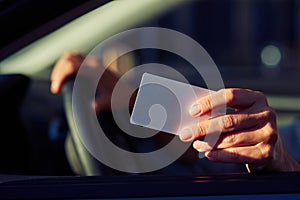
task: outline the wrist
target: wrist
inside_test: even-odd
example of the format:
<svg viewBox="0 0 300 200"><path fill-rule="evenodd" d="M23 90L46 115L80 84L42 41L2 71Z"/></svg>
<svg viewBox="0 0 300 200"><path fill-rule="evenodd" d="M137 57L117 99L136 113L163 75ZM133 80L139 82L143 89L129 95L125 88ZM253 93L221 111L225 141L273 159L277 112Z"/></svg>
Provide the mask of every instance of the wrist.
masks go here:
<svg viewBox="0 0 300 200"><path fill-rule="evenodd" d="M296 171L300 171L300 166L288 153L283 146L280 137L279 137L274 147L274 150L272 158L269 162L262 164L246 164L247 169L249 173L262 172L279 172Z"/></svg>
<svg viewBox="0 0 300 200"><path fill-rule="evenodd" d="M300 166L289 154L283 146L282 141L281 143L281 138L279 137L276 143L274 153L273 159L270 164L270 168L274 170L272 171L283 171L281 172L288 171L296 171L300 170Z"/></svg>

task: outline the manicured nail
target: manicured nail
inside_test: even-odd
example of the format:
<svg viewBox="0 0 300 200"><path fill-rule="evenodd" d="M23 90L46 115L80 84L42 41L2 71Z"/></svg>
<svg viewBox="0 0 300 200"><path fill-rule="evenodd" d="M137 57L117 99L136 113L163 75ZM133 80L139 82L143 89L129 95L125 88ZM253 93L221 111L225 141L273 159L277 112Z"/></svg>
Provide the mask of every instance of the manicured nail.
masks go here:
<svg viewBox="0 0 300 200"><path fill-rule="evenodd" d="M196 140L193 144L193 148L197 150L199 152L206 152L211 150L212 148L207 142L203 142L203 141Z"/></svg>
<svg viewBox="0 0 300 200"><path fill-rule="evenodd" d="M194 140L193 139L193 130L190 128L186 128L182 129L179 133L179 137L182 141L186 142Z"/></svg>
<svg viewBox="0 0 300 200"><path fill-rule="evenodd" d="M193 146L193 148L197 150L201 148L201 142L199 140L195 140L197 141L194 141Z"/></svg>
<svg viewBox="0 0 300 200"><path fill-rule="evenodd" d="M194 116L198 116L202 113L201 112L202 109L200 104L196 104L192 105L189 111L190 115Z"/></svg>

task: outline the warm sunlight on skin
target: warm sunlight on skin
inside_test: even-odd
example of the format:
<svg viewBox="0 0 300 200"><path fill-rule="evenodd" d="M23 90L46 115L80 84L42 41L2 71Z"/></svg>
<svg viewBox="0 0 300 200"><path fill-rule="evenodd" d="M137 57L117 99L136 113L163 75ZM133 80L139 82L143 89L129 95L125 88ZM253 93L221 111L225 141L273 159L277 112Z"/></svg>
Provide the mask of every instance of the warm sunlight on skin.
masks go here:
<svg viewBox="0 0 300 200"><path fill-rule="evenodd" d="M210 160L218 162L237 163L245 163L249 172L264 171L295 171L300 170L299 164L290 156L282 146L276 122L276 114L270 106L269 108L265 95L260 92L245 89L235 88L231 88L221 90L213 94L200 99L193 106L191 115L195 117L201 116L212 111L212 99L216 98L221 95L226 97L227 106L236 110L230 113L209 119L199 123L188 129L189 131L183 131L180 135L181 140L185 142L194 140L193 147L200 152L206 152L205 156ZM211 134L209 127L213 122L221 122L222 126L222 133L216 144L211 149L207 149L207 142L199 141L206 136ZM213 105L217 107L222 105Z"/></svg>

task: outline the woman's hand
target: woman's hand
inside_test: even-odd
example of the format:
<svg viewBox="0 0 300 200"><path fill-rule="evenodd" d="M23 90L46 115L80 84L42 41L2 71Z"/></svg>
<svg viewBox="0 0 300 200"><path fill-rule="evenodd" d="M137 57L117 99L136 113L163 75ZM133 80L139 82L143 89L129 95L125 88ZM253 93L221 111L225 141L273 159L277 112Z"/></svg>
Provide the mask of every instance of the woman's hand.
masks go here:
<svg viewBox="0 0 300 200"><path fill-rule="evenodd" d="M55 94L60 93L63 85L66 80L71 77L76 76L81 66L85 69L81 71L81 75L91 79L92 80L98 81L100 72L103 72L102 76L99 82L99 86L101 82L102 88L98 87L95 102L93 102L96 112L100 112L101 110L105 110L110 109L111 94L114 86L118 79L116 75L112 72L108 70L105 70L101 63L96 57L92 56L85 56L80 53L76 52L68 52L63 55L56 63L53 69L51 76L51 92Z"/></svg>
<svg viewBox="0 0 300 200"><path fill-rule="evenodd" d="M80 76L84 76L92 81L96 81L97 86L96 97L94 102L92 103L95 109L96 113L98 113L103 110L111 110L111 99L114 88L119 79L119 76L131 67L131 64L125 59L130 59L126 57L118 59L109 65L101 62L97 57L93 56L85 56L78 52L68 52L63 55L56 63L53 69L51 76L51 91L55 94L60 93L63 85L66 80L71 77L76 77L80 68ZM111 58L117 58L118 54L115 52L116 50L113 49L105 55L102 59L115 60ZM133 93L133 90L128 84L124 83L120 85L122 86L121 91L124 93ZM117 108L123 108L128 106L121 98L118 102ZM129 105L133 105L132 99ZM136 94L134 92L133 96Z"/></svg>
<svg viewBox="0 0 300 200"><path fill-rule="evenodd" d="M214 108L218 109L224 106L224 102L215 99L222 97L226 102L226 106L232 108L233 112L226 114L216 116L207 120L202 121L192 126L179 131L180 139L185 142L189 141L193 141L193 147L200 152L205 152L205 156L210 160L218 162L239 163L245 163L249 172L269 170L267 171L289 171L300 170L299 166L286 152L281 143L276 122L276 115L272 108L268 105L265 95L260 92L244 89L234 88L232 89L224 89L200 99L191 106L190 113L193 117L198 117L212 112ZM216 132L213 126L220 125L219 129L221 133L216 140L201 141L201 139L212 137Z"/></svg>

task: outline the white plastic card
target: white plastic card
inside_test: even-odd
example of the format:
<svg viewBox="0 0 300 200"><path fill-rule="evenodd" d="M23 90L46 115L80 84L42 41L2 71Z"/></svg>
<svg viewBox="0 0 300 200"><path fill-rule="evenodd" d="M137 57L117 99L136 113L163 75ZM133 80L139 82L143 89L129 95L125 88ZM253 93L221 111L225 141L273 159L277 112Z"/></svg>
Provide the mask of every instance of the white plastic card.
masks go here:
<svg viewBox="0 0 300 200"><path fill-rule="evenodd" d="M200 118L194 118L189 114L189 110L192 104L196 102L200 98L210 94L214 91L169 79L144 72L140 85L130 120L130 123L144 127L150 128L159 131L175 134L181 129L193 124L197 123L204 118L208 118L210 116L204 116Z"/></svg>

